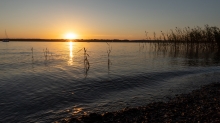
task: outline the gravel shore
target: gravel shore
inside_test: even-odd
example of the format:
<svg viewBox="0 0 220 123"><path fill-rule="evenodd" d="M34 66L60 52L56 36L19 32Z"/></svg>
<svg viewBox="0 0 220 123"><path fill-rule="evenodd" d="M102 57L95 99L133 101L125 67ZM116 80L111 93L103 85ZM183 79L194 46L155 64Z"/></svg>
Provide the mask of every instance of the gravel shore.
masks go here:
<svg viewBox="0 0 220 123"><path fill-rule="evenodd" d="M148 122L153 123L166 122L164 123L175 122L182 122L187 123L191 122L202 123L206 122L209 123L220 123L220 83L211 83L213 84L206 85L197 90L195 90L188 94L184 94L178 95L174 98L166 102L157 102L151 103L146 106L139 107L135 108L127 108L119 111L113 112L107 112L103 114L92 113L88 115L83 116L76 118L63 119L60 123L144 123Z"/></svg>

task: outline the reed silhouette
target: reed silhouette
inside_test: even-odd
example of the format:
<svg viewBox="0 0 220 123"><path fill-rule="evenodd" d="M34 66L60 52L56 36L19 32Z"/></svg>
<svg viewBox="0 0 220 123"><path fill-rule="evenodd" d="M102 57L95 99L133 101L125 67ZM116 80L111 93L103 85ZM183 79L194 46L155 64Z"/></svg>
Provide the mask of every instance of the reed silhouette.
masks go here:
<svg viewBox="0 0 220 123"><path fill-rule="evenodd" d="M48 64L51 59L52 55L52 52L51 54L48 48L44 49L46 50L43 49L44 57L45 58L44 63L45 65L49 65Z"/></svg>
<svg viewBox="0 0 220 123"><path fill-rule="evenodd" d="M31 51L32 53L31 60L32 65L31 63L32 66L32 70L34 67L34 55L33 54L34 50L32 46Z"/></svg>
<svg viewBox="0 0 220 123"><path fill-rule="evenodd" d="M177 45L184 43L187 45L190 45L191 48L193 45L197 45L204 42L202 50L203 49L209 48L213 49L217 49L220 50L220 30L218 27L214 26L212 27L208 25L205 25L204 28L202 28L198 26L193 28L187 27L186 27L182 29L177 27L173 30L171 29L167 34L161 31L161 34L157 38L155 31L153 34L153 38L155 41L162 42L162 45L174 45L178 48L179 46ZM145 35L147 36L147 32L145 30ZM145 37L147 38L145 39L150 39L150 37Z"/></svg>
<svg viewBox="0 0 220 123"><path fill-rule="evenodd" d="M184 64L189 66L206 65L210 65L218 63L220 63L220 59L219 55L220 53L218 48L212 48L212 43L172 43L150 43L150 47L149 47L151 51L154 51L155 55L156 58L158 54L159 55L163 55L165 57L183 58L184 58L185 61L183 62Z"/></svg>
<svg viewBox="0 0 220 123"><path fill-rule="evenodd" d="M33 51L33 47L31 48L32 54L32 64L34 60Z"/></svg>
<svg viewBox="0 0 220 123"><path fill-rule="evenodd" d="M109 73L111 63L110 58L110 54L112 50L112 46L107 42L106 42L108 46L107 52L108 60L108 71Z"/></svg>
<svg viewBox="0 0 220 123"><path fill-rule="evenodd" d="M89 53L88 55L87 50L84 46L84 48L80 49L77 53L83 50L84 52L83 51L84 61L83 59L84 65L84 69L85 79L87 77L90 66L89 59L88 61Z"/></svg>
<svg viewBox="0 0 220 123"><path fill-rule="evenodd" d="M44 58L45 56L45 61L49 60L48 59L49 50L47 48L44 50L43 48Z"/></svg>
<svg viewBox="0 0 220 123"><path fill-rule="evenodd" d="M89 59L88 61L89 54L88 54L86 49L84 47L84 65L85 77L87 77L90 66Z"/></svg>

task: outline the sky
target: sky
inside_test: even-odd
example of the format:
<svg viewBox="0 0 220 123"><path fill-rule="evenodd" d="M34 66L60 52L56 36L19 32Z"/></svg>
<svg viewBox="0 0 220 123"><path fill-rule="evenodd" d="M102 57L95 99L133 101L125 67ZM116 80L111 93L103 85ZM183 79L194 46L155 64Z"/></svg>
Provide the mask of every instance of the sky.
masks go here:
<svg viewBox="0 0 220 123"><path fill-rule="evenodd" d="M195 27L197 26L204 27L205 24L220 27L220 5L220 0L0 0L0 38L5 38L5 29L9 38L31 38L54 39L58 39L65 38L66 33L71 33L76 34L78 39L127 39L131 40L140 39L146 39L145 32L146 30L149 36L153 36L153 32L160 33L160 31L167 32L176 27L182 28L187 27Z"/></svg>

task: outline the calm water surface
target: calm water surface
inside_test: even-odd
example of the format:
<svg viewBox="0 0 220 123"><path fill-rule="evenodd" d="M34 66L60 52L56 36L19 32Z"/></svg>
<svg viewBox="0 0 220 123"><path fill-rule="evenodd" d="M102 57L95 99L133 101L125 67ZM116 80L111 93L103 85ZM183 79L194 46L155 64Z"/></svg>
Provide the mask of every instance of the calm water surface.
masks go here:
<svg viewBox="0 0 220 123"><path fill-rule="evenodd" d="M219 54L213 51L212 52L188 51L182 49L174 50L172 48L164 49L159 47L154 44L144 43L108 43L90 43L68 42L0 42L0 122L51 122L59 120L63 118L85 114L92 112L97 112L102 113L108 111L114 111L122 109L126 107L132 107L145 105L153 101L164 101L168 97L172 97L176 94L185 93L198 88L202 85L219 81L220 77ZM89 64L85 64L84 47L86 51ZM109 48L112 49L109 58L107 52Z"/></svg>

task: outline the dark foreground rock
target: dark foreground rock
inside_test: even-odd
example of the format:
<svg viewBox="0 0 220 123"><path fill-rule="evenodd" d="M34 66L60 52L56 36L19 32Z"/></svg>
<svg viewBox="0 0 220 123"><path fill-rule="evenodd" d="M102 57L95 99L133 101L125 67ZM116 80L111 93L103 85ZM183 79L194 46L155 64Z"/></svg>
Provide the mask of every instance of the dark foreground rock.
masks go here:
<svg viewBox="0 0 220 123"><path fill-rule="evenodd" d="M214 83L209 85L204 86L200 89L193 91L188 94L183 94L179 95L167 102L159 102L151 103L146 106L134 108L128 108L115 112L109 112L101 114L92 113L88 115L76 118L72 118L60 121L60 122L65 123L143 123L148 122L152 123L167 122L185 122L190 123L188 122L205 123L203 122L212 123L220 123L220 83Z"/></svg>

